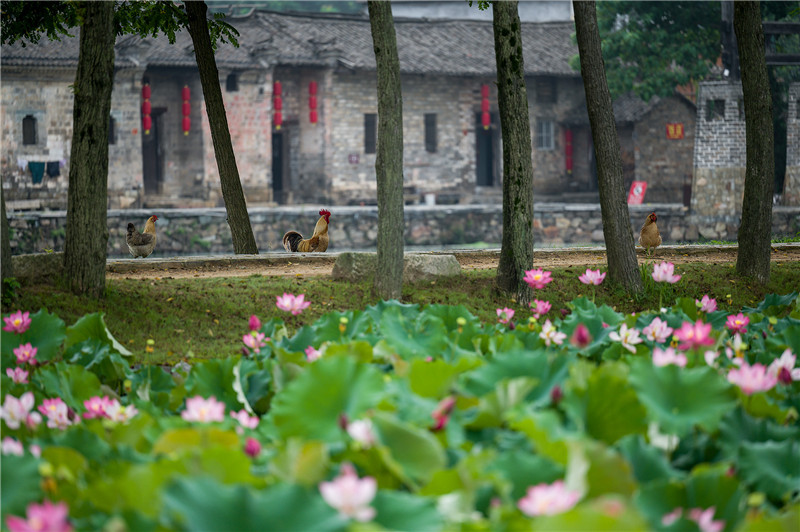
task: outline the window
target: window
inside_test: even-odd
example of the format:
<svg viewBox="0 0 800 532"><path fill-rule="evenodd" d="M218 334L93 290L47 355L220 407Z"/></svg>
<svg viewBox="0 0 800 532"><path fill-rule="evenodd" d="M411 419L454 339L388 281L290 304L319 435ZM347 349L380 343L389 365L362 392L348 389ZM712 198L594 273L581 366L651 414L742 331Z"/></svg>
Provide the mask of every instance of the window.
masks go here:
<svg viewBox="0 0 800 532"><path fill-rule="evenodd" d="M553 121L545 119L539 119L536 123L536 150L552 150L555 148L554 141L554 125Z"/></svg>
<svg viewBox="0 0 800 532"><path fill-rule="evenodd" d="M435 113L429 113L424 115L424 126L425 146L426 152L435 153L437 150L437 126L436 122L437 116Z"/></svg>
<svg viewBox="0 0 800 532"><path fill-rule="evenodd" d="M556 103L557 99L556 84L556 79L551 77L545 77L543 78L536 78L535 86L536 88L536 101L539 103Z"/></svg>
<svg viewBox="0 0 800 532"><path fill-rule="evenodd" d="M742 98L739 98L737 102L738 110L738 114L739 120L745 120L745 118L744 103Z"/></svg>
<svg viewBox="0 0 800 532"><path fill-rule="evenodd" d="M238 92L238 79L236 73L232 73L227 76L226 81L226 92Z"/></svg>
<svg viewBox="0 0 800 532"><path fill-rule="evenodd" d="M23 145L37 145L37 121L34 116L29 114L24 117L22 121Z"/></svg>
<svg viewBox="0 0 800 532"><path fill-rule="evenodd" d="M364 151L368 154L376 153L377 137L377 133L376 129L377 123L377 114L364 114Z"/></svg>
<svg viewBox="0 0 800 532"><path fill-rule="evenodd" d="M706 120L724 120L725 112L725 100L719 99L715 100L707 100L706 116Z"/></svg>
<svg viewBox="0 0 800 532"><path fill-rule="evenodd" d="M109 118L108 141L108 145L112 145L116 144L116 121L113 116Z"/></svg>

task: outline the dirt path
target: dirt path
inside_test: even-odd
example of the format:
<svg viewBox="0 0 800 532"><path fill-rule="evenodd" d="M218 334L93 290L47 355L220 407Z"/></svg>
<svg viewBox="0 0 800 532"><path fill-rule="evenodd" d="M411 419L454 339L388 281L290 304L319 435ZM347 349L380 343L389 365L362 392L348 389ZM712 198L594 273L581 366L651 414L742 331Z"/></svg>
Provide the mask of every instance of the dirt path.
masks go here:
<svg viewBox="0 0 800 532"><path fill-rule="evenodd" d="M107 279L240 277L253 275L276 276L330 276L338 253L311 254L268 253L261 255L230 255L215 257L184 257L145 259L130 259L108 260ZM736 262L737 246L694 246L664 246L658 249L652 260L672 262L676 264L702 262L715 264ZM605 248L591 248L536 249L534 253L534 266L547 269L570 266L600 266L606 263ZM448 250L435 253L454 254L464 270L492 269L497 267L500 255L499 250ZM772 262L798 262L800 268L800 244L775 244L772 248ZM637 256L640 264L649 259L637 248Z"/></svg>

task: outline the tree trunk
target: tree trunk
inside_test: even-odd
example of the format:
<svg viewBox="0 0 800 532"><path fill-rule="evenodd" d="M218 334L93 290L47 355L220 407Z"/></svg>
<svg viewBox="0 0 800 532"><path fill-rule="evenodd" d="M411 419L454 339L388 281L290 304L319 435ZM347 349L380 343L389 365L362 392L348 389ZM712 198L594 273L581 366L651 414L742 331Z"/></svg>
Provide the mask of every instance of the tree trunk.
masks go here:
<svg viewBox="0 0 800 532"><path fill-rule="evenodd" d="M772 103L765 56L765 43L759 2L737 1L734 5L734 25L740 61L746 128L746 169L741 224L738 231L738 249L736 270L738 275L751 278L763 284L769 282L772 220L772 200L774 189L774 135L772 119Z"/></svg>
<svg viewBox="0 0 800 532"><path fill-rule="evenodd" d="M2 186L0 184L0 205L2 209L2 231L1 238L2 250L0 258L0 281L7 278L13 277L13 270L11 257L10 238L10 229L7 216Z"/></svg>
<svg viewBox="0 0 800 532"><path fill-rule="evenodd" d="M258 250L253 233L237 167L229 131L214 53L209 33L206 15L208 6L202 1L190 1L184 3L188 18L188 27L193 43L202 86L214 149L220 177L221 187L227 213L227 221L231 231L234 252L238 254L257 254Z"/></svg>
<svg viewBox="0 0 800 532"><path fill-rule="evenodd" d="M517 1L494 1L493 6L493 28L497 75L498 97L503 145L503 228L501 252L495 284L500 290L513 295L520 304L526 305L531 300L532 290L524 281L525 271L533 268L533 174L529 115Z"/></svg>
<svg viewBox="0 0 800 532"><path fill-rule="evenodd" d="M605 73L594 1L574 0L573 4L580 63L597 163L598 180L604 238L607 250L608 272L610 279L621 284L631 292L637 293L644 290L637 260L628 207L625 195L620 147L610 94Z"/></svg>
<svg viewBox="0 0 800 532"><path fill-rule="evenodd" d="M94 298L104 298L108 235L107 218L108 132L114 73L114 2L81 2L84 18L80 33L79 57L74 87L73 122L73 133L70 160L64 260L66 280L74 293L87 295Z"/></svg>
<svg viewBox="0 0 800 532"><path fill-rule="evenodd" d="M368 1L368 8L377 68L378 118L376 172L378 208L377 267L374 286L381 299L400 299L402 287L404 240L403 170L403 143L402 98L399 62L396 38L390 1Z"/></svg>

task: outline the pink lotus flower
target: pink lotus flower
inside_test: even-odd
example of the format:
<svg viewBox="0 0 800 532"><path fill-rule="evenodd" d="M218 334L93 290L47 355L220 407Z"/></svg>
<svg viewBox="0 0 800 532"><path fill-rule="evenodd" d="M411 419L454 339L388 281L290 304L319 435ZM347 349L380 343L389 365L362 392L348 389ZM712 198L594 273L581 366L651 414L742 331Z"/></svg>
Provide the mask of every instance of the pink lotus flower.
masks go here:
<svg viewBox="0 0 800 532"><path fill-rule="evenodd" d="M776 359L769 365L768 370L769 374L776 377L778 381L787 386L793 382L791 381L800 380L800 368L795 368L796 357L788 347L782 354L780 358Z"/></svg>
<svg viewBox="0 0 800 532"><path fill-rule="evenodd" d="M245 444L244 450L246 454L252 458L257 457L261 453L262 447L259 441L252 437L248 437Z"/></svg>
<svg viewBox="0 0 800 532"><path fill-rule="evenodd" d="M533 317L537 319L546 314L551 310L551 303L547 301L543 301L535 299L530 305Z"/></svg>
<svg viewBox="0 0 800 532"><path fill-rule="evenodd" d="M310 302L304 302L304 294L295 297L293 294L284 293L283 296L276 296L276 305L279 309L292 313L292 315L299 315L304 310L310 306Z"/></svg>
<svg viewBox="0 0 800 532"><path fill-rule="evenodd" d="M252 330L250 333L244 335L242 339L244 344L252 351L258 351L265 346L269 338L266 337L264 333L257 332Z"/></svg>
<svg viewBox="0 0 800 532"><path fill-rule="evenodd" d="M104 418L108 418L107 409L112 403L108 396L101 397L95 396L85 401L84 400L84 405L87 410L88 411L82 414L85 419L91 419L99 417Z"/></svg>
<svg viewBox="0 0 800 532"><path fill-rule="evenodd" d="M370 448L376 444L377 438L373 425L370 419L367 418L359 420L355 420L347 425L347 432L353 440L361 444L362 448Z"/></svg>
<svg viewBox="0 0 800 532"><path fill-rule="evenodd" d="M237 412L231 411L230 416L238 421L242 427L250 429L255 429L258 425L260 421L259 417L255 416L250 416L248 412L244 409Z"/></svg>
<svg viewBox="0 0 800 532"><path fill-rule="evenodd" d="M635 328L628 328L627 324L623 323L618 331L613 331L609 334L609 338L614 341L618 341L622 343L623 347L632 353L636 354L636 344L642 343L643 340L639 337L640 331Z"/></svg>
<svg viewBox="0 0 800 532"><path fill-rule="evenodd" d="M79 422L71 416L71 412L67 405L63 402L61 398L56 398L52 399L45 399L42 405L37 408L48 420L47 427L52 428L57 428L61 430L65 430L69 426Z"/></svg>
<svg viewBox="0 0 800 532"><path fill-rule="evenodd" d="M681 367L685 367L687 363L687 359L685 355L676 353L672 347L668 347L663 350L656 346L653 352L653 364L659 367L673 364Z"/></svg>
<svg viewBox="0 0 800 532"><path fill-rule="evenodd" d="M18 347L12 350L17 359L16 362L18 364L25 364L36 365L37 363L35 358L37 353L37 348L32 346L31 343L27 343L18 346Z"/></svg>
<svg viewBox="0 0 800 532"><path fill-rule="evenodd" d="M711 507L704 510L698 508L690 509L688 518L696 522L697 525L701 532L721 532L725 526L725 521L714 521L713 519L715 511L715 507Z"/></svg>
<svg viewBox="0 0 800 532"><path fill-rule="evenodd" d="M584 284L589 285L600 285L606 277L607 272L601 273L599 269L594 271L587 268L586 272L583 275L579 276L579 280Z"/></svg>
<svg viewBox="0 0 800 532"><path fill-rule="evenodd" d="M587 327L583 323L579 323L576 327L570 339L570 343L574 345L579 348L583 348L590 344L592 340L592 337Z"/></svg>
<svg viewBox="0 0 800 532"><path fill-rule="evenodd" d="M553 281L551 271L544 271L540 268L527 271L525 271L525 276L523 279L531 288L538 289L542 289L549 283Z"/></svg>
<svg viewBox="0 0 800 532"><path fill-rule="evenodd" d="M317 360L321 357L321 351L314 348L313 346L309 345L305 350L306 358L308 362L313 362Z"/></svg>
<svg viewBox="0 0 800 532"><path fill-rule="evenodd" d="M255 315L251 315L249 319L248 325L250 330L252 331L256 331L260 329L261 327L261 323L257 316Z"/></svg>
<svg viewBox="0 0 800 532"><path fill-rule="evenodd" d="M767 368L761 364L757 363L751 366L746 363L742 363L740 367L729 371L727 377L728 381L738 386L744 394L749 395L758 392L767 391L772 388L777 384L777 376L771 375L767 372Z"/></svg>
<svg viewBox="0 0 800 532"><path fill-rule="evenodd" d="M662 263L654 265L654 270L651 277L657 282L664 282L673 284L680 280L682 276L674 274L674 264L670 262L662 262Z"/></svg>
<svg viewBox="0 0 800 532"><path fill-rule="evenodd" d="M133 405L123 406L114 398L106 408L106 417L112 421L125 424L138 414L138 409Z"/></svg>
<svg viewBox="0 0 800 532"><path fill-rule="evenodd" d="M198 395L186 400L186 409L181 413L181 417L185 420L191 422L200 422L204 423L213 422L220 422L224 420L225 404L219 401L213 396L207 399Z"/></svg>
<svg viewBox="0 0 800 532"><path fill-rule="evenodd" d="M27 384L29 372L18 367L14 368L6 368L6 374L11 378L14 383L21 384Z"/></svg>
<svg viewBox="0 0 800 532"><path fill-rule="evenodd" d="M444 429L449 420L449 416L455 406L456 400L453 396L448 396L440 401L435 410L431 413L436 423L433 429L436 431Z"/></svg>
<svg viewBox="0 0 800 532"><path fill-rule="evenodd" d="M26 513L27 519L11 515L7 517L6 523L10 532L71 532L73 529L68 520L68 506L63 502L54 504L46 500L40 505L35 503L31 503L27 506Z"/></svg>
<svg viewBox="0 0 800 532"><path fill-rule="evenodd" d="M726 322L726 327L730 330L731 334L739 333L743 334L747 332L746 326L749 324L749 317L745 316L741 313L735 315L729 315Z"/></svg>
<svg viewBox="0 0 800 532"><path fill-rule="evenodd" d="M498 318L499 323L504 324L508 324L514 316L515 312L513 309L507 308L502 309L498 308L496 311Z"/></svg>
<svg viewBox="0 0 800 532"><path fill-rule="evenodd" d="M8 428L14 430L19 428L23 423L30 428L33 428L41 422L41 417L37 412L32 412L34 405L35 399L32 392L25 392L19 399L11 395L6 395L2 408L0 408L0 416L5 422Z"/></svg>
<svg viewBox="0 0 800 532"><path fill-rule="evenodd" d="M695 299L696 305L701 312L708 313L714 312L717 308L717 303L715 299L711 298L705 294L701 300Z"/></svg>
<svg viewBox="0 0 800 532"><path fill-rule="evenodd" d="M642 330L642 332L646 339L650 340L656 343L663 343L668 340L673 332L672 328L668 326L666 322L661 320L659 317L655 317L651 323Z"/></svg>
<svg viewBox="0 0 800 532"><path fill-rule="evenodd" d="M20 334L28 330L31 324L31 320L29 317L29 312L23 312L19 309L17 312L3 318L5 322L4 331Z"/></svg>
<svg viewBox="0 0 800 532"><path fill-rule="evenodd" d="M704 324L701 320L697 320L694 324L687 322L683 322L681 328L675 331L675 335L681 343L678 348L682 350L701 348L715 343L714 339L710 337L711 324Z"/></svg>
<svg viewBox="0 0 800 532"><path fill-rule="evenodd" d="M4 437L0 446L0 454L7 455L24 456L24 447L22 443L16 439L12 437Z"/></svg>
<svg viewBox="0 0 800 532"><path fill-rule="evenodd" d="M547 346L551 346L551 344L562 345L567 335L563 332L559 332L553 324L552 324L548 318L543 326L539 336L543 340Z"/></svg>
<svg viewBox="0 0 800 532"><path fill-rule="evenodd" d="M542 483L528 488L526 496L520 499L517 504L518 508L526 515L530 517L542 515L553 515L562 513L567 511L576 505L581 496L579 492L565 488L563 481L559 480L549 484Z"/></svg>
<svg viewBox="0 0 800 532"><path fill-rule="evenodd" d="M367 522L373 519L376 513L375 509L369 506L377 492L377 481L371 477L359 478L353 466L349 462L342 465L340 475L330 482L320 482L319 489L321 494L326 503L338 511L341 516L354 519L361 522Z"/></svg>

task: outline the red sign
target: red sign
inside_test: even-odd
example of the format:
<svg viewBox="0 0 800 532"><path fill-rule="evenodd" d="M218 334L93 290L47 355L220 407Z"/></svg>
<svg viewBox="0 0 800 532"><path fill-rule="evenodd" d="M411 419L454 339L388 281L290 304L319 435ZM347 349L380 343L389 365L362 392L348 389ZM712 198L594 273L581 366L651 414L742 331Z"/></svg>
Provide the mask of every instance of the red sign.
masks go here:
<svg viewBox="0 0 800 532"><path fill-rule="evenodd" d="M647 186L647 182L641 181L633 181L629 193L627 201L628 205L637 205L642 204L645 194Z"/></svg>
<svg viewBox="0 0 800 532"><path fill-rule="evenodd" d="M349 154L348 157L348 162L351 164L358 164L359 162L359 154Z"/></svg>
<svg viewBox="0 0 800 532"><path fill-rule="evenodd" d="M684 139L684 127L683 123L667 123L666 126L666 138L671 140Z"/></svg>

